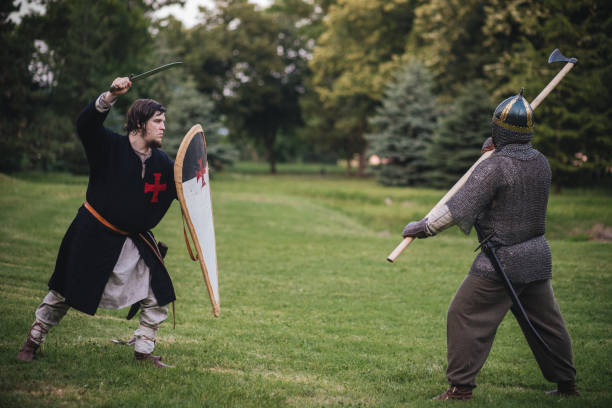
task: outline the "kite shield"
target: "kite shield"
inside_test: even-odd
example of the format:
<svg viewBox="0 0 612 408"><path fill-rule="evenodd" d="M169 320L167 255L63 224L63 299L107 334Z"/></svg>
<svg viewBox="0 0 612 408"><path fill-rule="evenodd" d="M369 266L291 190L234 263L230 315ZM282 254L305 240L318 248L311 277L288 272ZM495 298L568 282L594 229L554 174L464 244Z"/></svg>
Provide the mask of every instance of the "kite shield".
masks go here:
<svg viewBox="0 0 612 408"><path fill-rule="evenodd" d="M214 316L218 317L220 312L219 303L218 275L215 237L209 179L206 150L206 143L202 127L198 124L192 127L181 142L174 165L174 175L177 193L183 216L186 222L196 250L203 276L211 302Z"/></svg>

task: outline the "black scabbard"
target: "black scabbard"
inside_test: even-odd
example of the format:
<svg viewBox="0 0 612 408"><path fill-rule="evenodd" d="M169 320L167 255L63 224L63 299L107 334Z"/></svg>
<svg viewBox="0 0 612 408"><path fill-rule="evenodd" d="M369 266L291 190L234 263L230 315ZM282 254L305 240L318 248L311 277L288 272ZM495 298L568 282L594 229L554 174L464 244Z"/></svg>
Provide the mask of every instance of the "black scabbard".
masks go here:
<svg viewBox="0 0 612 408"><path fill-rule="evenodd" d="M140 303L138 302L136 303L135 303L131 306L129 311L126 317L127 320L131 320L136 314L139 311L140 307Z"/></svg>
<svg viewBox="0 0 612 408"><path fill-rule="evenodd" d="M554 352L541 336L533 325L521 303L519 298L502 266L500 261L496 253L496 246L490 242L491 236L481 240L479 246L491 262L497 273L501 276L513 302L513 312L517 320L522 320L527 325L539 344L544 348L550 357L564 365L569 364L565 360ZM480 241L482 236L479 227L476 224L475 226Z"/></svg>

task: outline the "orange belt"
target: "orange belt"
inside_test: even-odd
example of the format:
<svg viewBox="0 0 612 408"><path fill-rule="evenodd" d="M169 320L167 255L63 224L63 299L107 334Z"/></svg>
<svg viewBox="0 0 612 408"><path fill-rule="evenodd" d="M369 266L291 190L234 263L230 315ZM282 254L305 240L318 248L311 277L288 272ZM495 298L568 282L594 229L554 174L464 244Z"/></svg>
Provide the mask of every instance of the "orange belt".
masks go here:
<svg viewBox="0 0 612 408"><path fill-rule="evenodd" d="M116 227L109 222L103 217L86 201L84 203L84 207L100 222L108 228L122 235L129 235L129 233L122 230Z"/></svg>
<svg viewBox="0 0 612 408"><path fill-rule="evenodd" d="M84 207L101 223L105 226L113 231L122 235L129 235L131 234L116 227L99 214L87 201L84 201ZM142 233L138 233L139 237L148 245L159 260L165 266L164 262L158 247L155 244L155 246L149 242ZM173 326L175 327L176 323L175 318L175 305L173 300L172 304L173 312ZM155 243L154 239L151 235L149 231L148 234Z"/></svg>
<svg viewBox="0 0 612 408"><path fill-rule="evenodd" d="M103 217L86 201L84 203L85 208L101 223L113 231L122 235L129 235L131 234L118 228L112 224ZM161 254L156 244L155 246L147 239L146 239L143 233L138 233L138 235L152 250L161 263L164 264ZM147 233L155 244L155 240L149 232Z"/></svg>

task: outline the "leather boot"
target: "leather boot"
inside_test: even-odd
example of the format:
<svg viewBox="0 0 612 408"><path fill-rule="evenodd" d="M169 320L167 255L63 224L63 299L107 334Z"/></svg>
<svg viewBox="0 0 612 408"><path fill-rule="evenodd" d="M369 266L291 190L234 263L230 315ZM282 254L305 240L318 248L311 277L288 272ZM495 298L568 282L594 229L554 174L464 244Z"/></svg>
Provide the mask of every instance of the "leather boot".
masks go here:
<svg viewBox="0 0 612 408"><path fill-rule="evenodd" d="M37 320L35 320L31 327L26 340L24 344L17 355L17 359L21 361L31 362L36 356L36 352L40 345L44 341L46 333L49 331L44 324Z"/></svg>
<svg viewBox="0 0 612 408"><path fill-rule="evenodd" d="M168 365L162 362L162 357L160 356L155 356L149 353L148 354L144 353L135 352L134 357L136 361L149 361L153 363L156 367L161 368L174 368L174 366Z"/></svg>
<svg viewBox="0 0 612 408"><path fill-rule="evenodd" d="M40 345L31 340L29 335L24 344L17 355L17 359L23 361L27 362L31 362L35 357L36 351Z"/></svg>
<svg viewBox="0 0 612 408"><path fill-rule="evenodd" d="M568 397L579 396L580 394L577 388L575 381L567 381L563 382L558 382L556 390L547 391L546 394L552 396L564 397Z"/></svg>
<svg viewBox="0 0 612 408"><path fill-rule="evenodd" d="M468 400L473 398L472 393L472 387L466 386L451 386L448 390L432 399L440 401L453 400Z"/></svg>

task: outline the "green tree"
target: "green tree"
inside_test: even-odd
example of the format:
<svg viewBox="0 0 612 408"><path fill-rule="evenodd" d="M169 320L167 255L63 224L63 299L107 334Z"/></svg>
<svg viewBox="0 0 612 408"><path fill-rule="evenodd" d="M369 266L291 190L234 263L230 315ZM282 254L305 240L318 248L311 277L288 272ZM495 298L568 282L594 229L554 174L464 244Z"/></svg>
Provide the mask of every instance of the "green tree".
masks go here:
<svg viewBox="0 0 612 408"><path fill-rule="evenodd" d="M325 20L325 29L318 39L310 65L313 75L312 82L320 100L320 115L322 119L310 121L322 127L318 129L318 133L324 132L329 146L335 149L349 161L357 154L360 159L358 174L362 174L365 164L365 152L367 145L364 135L368 132L368 117L373 114L386 84L391 78L392 73L400 64L399 58L405 51L406 39L412 28L414 2L409 0L375 0L371 1L351 0L339 0L337 4L329 6L329 12Z"/></svg>
<svg viewBox="0 0 612 408"><path fill-rule="evenodd" d="M237 158L238 152L229 142L223 133L226 129L222 125L219 113L211 97L198 91L196 82L191 76L187 74L184 66L166 75L162 75L151 85L151 93L157 97L167 108L167 115L166 134L164 140L164 149L170 156L174 158L184 136L194 124L200 124L204 130L207 146L207 156L210 167L215 170L221 170L224 165L230 164ZM187 51L187 43L184 39L188 36L188 32L183 26L181 22L170 16L155 23L156 34L154 38L155 54L162 60L167 61L179 59L183 59Z"/></svg>
<svg viewBox="0 0 612 408"><path fill-rule="evenodd" d="M224 129L216 114L214 104L211 98L199 92L196 87L195 82L191 78L186 81L182 81L174 87L169 101L167 105L168 118L164 148L171 156L175 156L177 151L184 136L193 125L200 124L204 130L206 141L207 158L210 166L216 170L221 170L224 165L231 164L237 157L238 153L236 149L224 140L223 133Z"/></svg>
<svg viewBox="0 0 612 408"><path fill-rule="evenodd" d="M482 29L487 17L486 11L487 1L475 0L428 0L420 3L415 10L414 27L409 36L409 41L406 51L407 55L419 58L434 75L436 92L443 98L449 101L460 91L467 81L485 77L485 66L494 61L495 54L485 47L485 35Z"/></svg>
<svg viewBox="0 0 612 408"><path fill-rule="evenodd" d="M536 126L533 145L547 156L553 172L553 181L559 186L599 182L612 180L612 132L612 77L611 63L612 41L612 3L600 0L583 1L569 3L546 1L548 16L542 23L538 38L534 42L534 58L545 60L552 49L559 47L565 55L578 58L579 62L563 81L541 105L536 112ZM561 63L545 66L541 74L530 76L531 89L539 91L562 67Z"/></svg>
<svg viewBox="0 0 612 408"><path fill-rule="evenodd" d="M163 5L180 2L175 0L117 2L113 0L102 0L94 2L83 2L78 0L50 1L45 2L45 13L24 16L19 28L20 32L27 33L36 46L30 56L28 65L33 78L33 88L38 91L31 93L31 109L36 112L23 129L24 137L27 141L28 155L31 162L45 169L60 164L73 170L86 171L85 157L74 133L74 118L85 104L99 94L117 76L141 71L155 60L149 28L151 21L148 13ZM116 109L122 110L136 97L147 94L147 84L137 85L130 96L119 100Z"/></svg>
<svg viewBox="0 0 612 408"><path fill-rule="evenodd" d="M609 66L612 47L612 3L605 0L582 0L571 2L524 0L489 0L485 1L431 0L420 5L415 12L417 17L407 54L421 56L433 73L438 86L437 90L449 100L454 97L467 80L482 78L492 101L496 103L517 93L522 86L529 100L533 100L562 66L545 64L548 56L554 48L560 48L565 54L579 59L579 64L536 111L536 127L533 144L547 156L553 171L553 180L559 184L571 184L612 176L608 170L612 161L612 123L607 119L611 113L612 84ZM454 24L441 24L451 20Z"/></svg>
<svg viewBox="0 0 612 408"><path fill-rule="evenodd" d="M29 35L8 19L9 15L18 9L12 2L1 2L0 7L0 52L0 107L2 111L0 117L0 151L2 155L0 162L0 171L7 171L18 170L22 160L27 150L27 144L24 134L25 128L33 115L30 94L32 90L32 74L28 68L34 49L33 39Z"/></svg>
<svg viewBox="0 0 612 408"><path fill-rule="evenodd" d="M265 152L272 173L276 172L279 133L289 134L302 123L298 100L303 90L302 80L306 67L305 40L296 31L297 16L287 14L281 6L266 10L259 10L245 0L217 0L215 9L204 12L204 22L191 32L190 45L192 51L187 57L200 91L211 95L224 116L233 141L245 143L250 141L261 151Z"/></svg>
<svg viewBox="0 0 612 408"><path fill-rule="evenodd" d="M426 184L425 172L429 169L426 153L433 136L437 120L437 107L432 88L433 84L430 75L421 63L410 63L397 72L392 83L389 84L382 99L382 104L377 110L370 122L374 131L367 136L370 143L370 151L381 159L381 163L376 170L379 182L385 185L411 185Z"/></svg>
<svg viewBox="0 0 612 408"><path fill-rule="evenodd" d="M491 135L491 120L493 109L482 83L478 81L474 81L467 84L451 105L444 109L427 154L428 161L431 169L426 175L428 185L434 187L447 188L452 186L478 158L481 154L482 143Z"/></svg>

